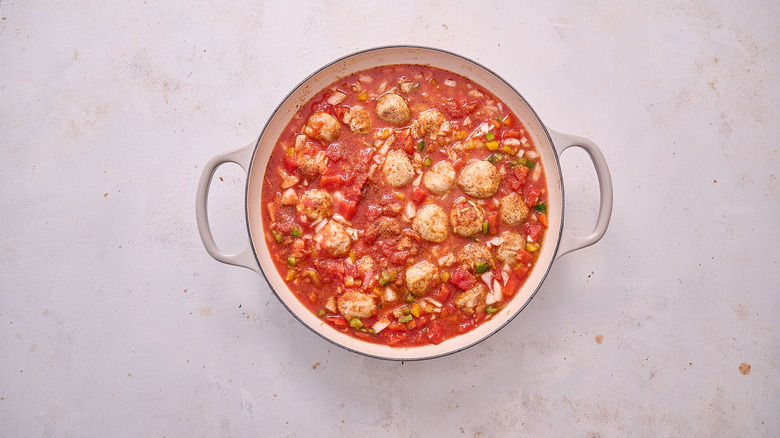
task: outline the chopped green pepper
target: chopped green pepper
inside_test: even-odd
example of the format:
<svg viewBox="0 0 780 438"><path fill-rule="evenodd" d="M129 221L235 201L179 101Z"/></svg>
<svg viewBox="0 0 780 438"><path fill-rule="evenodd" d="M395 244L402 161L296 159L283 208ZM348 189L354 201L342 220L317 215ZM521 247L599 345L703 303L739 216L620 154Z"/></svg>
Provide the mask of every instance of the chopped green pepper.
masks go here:
<svg viewBox="0 0 780 438"><path fill-rule="evenodd" d="M487 221L483 221L482 226L482 231L485 235L489 234L490 230L489 222Z"/></svg>
<svg viewBox="0 0 780 438"><path fill-rule="evenodd" d="M409 322L413 320L413 316L410 314L406 315L404 315L398 318L398 323L404 323Z"/></svg>
<svg viewBox="0 0 780 438"><path fill-rule="evenodd" d="M415 301L415 297L413 294L409 293L407 293L405 297L405 302L410 303Z"/></svg>
<svg viewBox="0 0 780 438"><path fill-rule="evenodd" d="M423 162L422 164L427 167L429 167L432 165L432 161L431 158L426 156L423 160Z"/></svg>
<svg viewBox="0 0 780 438"><path fill-rule="evenodd" d="M490 270L490 264L488 263L479 263L475 265L475 272L478 274L482 274Z"/></svg>
<svg viewBox="0 0 780 438"><path fill-rule="evenodd" d="M485 133L485 138L489 141L490 141L494 140L495 136L493 132L492 131L488 131L490 132Z"/></svg>
<svg viewBox="0 0 780 438"><path fill-rule="evenodd" d="M296 266L297 262L297 258L293 255L289 255L287 259L287 264L290 266Z"/></svg>
<svg viewBox="0 0 780 438"><path fill-rule="evenodd" d="M547 208L545 204L544 203L540 203L535 206L535 208L536 210L543 213L547 211Z"/></svg>
<svg viewBox="0 0 780 438"><path fill-rule="evenodd" d="M363 328L363 323L361 319L357 317L353 317L349 322L351 327L357 330Z"/></svg>
<svg viewBox="0 0 780 438"><path fill-rule="evenodd" d="M397 275L396 271L392 270L387 270L389 271L384 271L380 274L379 281L379 285L381 286L385 286L390 283L396 280L397 276Z"/></svg>
<svg viewBox="0 0 780 438"><path fill-rule="evenodd" d="M524 157L520 157L518 161L519 163L527 167L532 170L533 170L535 166L535 162L531 161Z"/></svg>
<svg viewBox="0 0 780 438"><path fill-rule="evenodd" d="M417 148L420 152L424 151L425 147L425 141L423 140L419 140L417 144Z"/></svg>
<svg viewBox="0 0 780 438"><path fill-rule="evenodd" d="M486 313L491 314L495 313L502 309L505 306L498 306L488 305L486 309Z"/></svg>
<svg viewBox="0 0 780 438"><path fill-rule="evenodd" d="M290 233L291 236L295 238L301 237L302 235L300 228L296 225L294 225L291 230Z"/></svg>
<svg viewBox="0 0 780 438"><path fill-rule="evenodd" d="M504 157L505 156L501 153L499 153L498 152L490 155L487 159L490 163L494 163L498 161L501 161Z"/></svg>
<svg viewBox="0 0 780 438"><path fill-rule="evenodd" d="M320 309L317 314L319 318L320 317L324 317L326 315L326 311L324 309Z"/></svg>
<svg viewBox="0 0 780 438"><path fill-rule="evenodd" d="M282 234L276 231L272 231L272 236L273 234L274 239L277 243L281 243L283 236Z"/></svg>

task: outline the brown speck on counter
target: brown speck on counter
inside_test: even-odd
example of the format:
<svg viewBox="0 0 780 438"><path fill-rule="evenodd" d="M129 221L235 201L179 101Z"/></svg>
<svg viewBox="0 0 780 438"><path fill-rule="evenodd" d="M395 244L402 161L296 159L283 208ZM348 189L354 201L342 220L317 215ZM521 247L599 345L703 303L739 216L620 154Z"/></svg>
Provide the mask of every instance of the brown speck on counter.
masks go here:
<svg viewBox="0 0 780 438"><path fill-rule="evenodd" d="M715 179L714 178L713 183L717 183L717 180Z"/></svg>
<svg viewBox="0 0 780 438"><path fill-rule="evenodd" d="M316 362L316 363L312 365L312 369L316 369L320 364L320 362Z"/></svg>
<svg viewBox="0 0 780 438"><path fill-rule="evenodd" d="M599 334L600 335L596 335L594 339L597 344L602 344L604 337L603 335Z"/></svg>
<svg viewBox="0 0 780 438"><path fill-rule="evenodd" d="M210 316L212 315L212 311L210 307L205 307L200 310L200 315L203 316Z"/></svg>
<svg viewBox="0 0 780 438"><path fill-rule="evenodd" d="M108 193L104 193L103 196L103 197L107 197L108 195Z"/></svg>
<svg viewBox="0 0 780 438"><path fill-rule="evenodd" d="M751 365L747 364L743 362L739 366L739 370L742 375L746 375L750 373L751 369Z"/></svg>
<svg viewBox="0 0 780 438"><path fill-rule="evenodd" d="M221 181L224 181L223 177L219 177L220 182Z"/></svg>

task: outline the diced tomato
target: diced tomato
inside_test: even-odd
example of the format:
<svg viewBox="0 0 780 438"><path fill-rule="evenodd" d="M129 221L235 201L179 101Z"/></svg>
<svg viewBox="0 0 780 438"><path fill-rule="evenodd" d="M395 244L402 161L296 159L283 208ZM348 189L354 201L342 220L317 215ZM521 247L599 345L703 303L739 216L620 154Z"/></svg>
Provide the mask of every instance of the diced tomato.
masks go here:
<svg viewBox="0 0 780 438"><path fill-rule="evenodd" d="M501 134L502 139L510 138L514 138L519 139L521 134L519 130L517 129L506 129L502 131L502 136Z"/></svg>
<svg viewBox="0 0 780 438"><path fill-rule="evenodd" d="M354 278L358 276L357 266L355 264L351 263L344 263L344 272L345 276L350 276Z"/></svg>
<svg viewBox="0 0 780 438"><path fill-rule="evenodd" d="M489 235L495 235L499 234L499 212L492 212L488 214L487 218L489 226Z"/></svg>
<svg viewBox="0 0 780 438"><path fill-rule="evenodd" d="M367 223L371 223L375 221L380 217L382 216L382 209L380 206L374 205L369 205L367 209L366 218Z"/></svg>
<svg viewBox="0 0 780 438"><path fill-rule="evenodd" d="M529 271L529 267L527 265L523 264L522 265L518 265L515 269L516 275L519 281L520 280L524 280L527 275ZM504 293L509 295L506 291Z"/></svg>
<svg viewBox="0 0 780 438"><path fill-rule="evenodd" d="M432 298L440 303L444 303L450 295L451 291L450 287L446 284L442 284L436 291L432 293L431 298Z"/></svg>
<svg viewBox="0 0 780 438"><path fill-rule="evenodd" d="M411 128L402 128L404 129L395 130L394 133L396 144L408 154L411 155L414 153L414 147L413 140L411 137Z"/></svg>
<svg viewBox="0 0 780 438"><path fill-rule="evenodd" d="M354 172L350 170L347 170L343 172L343 177L345 185L349 185L353 184L354 181L356 176Z"/></svg>
<svg viewBox="0 0 780 438"><path fill-rule="evenodd" d="M408 329L406 324L396 322L392 322L388 325L387 329L393 331L407 331Z"/></svg>
<svg viewBox="0 0 780 438"><path fill-rule="evenodd" d="M415 204L419 204L423 202L426 198L428 193L424 190L418 187L413 187L411 193L412 200Z"/></svg>
<svg viewBox="0 0 780 438"><path fill-rule="evenodd" d="M332 112L335 117L340 121L343 121L344 119L345 114L349 112L350 110L351 109L347 106L335 106L337 107L333 107Z"/></svg>
<svg viewBox="0 0 780 438"><path fill-rule="evenodd" d="M382 332L388 345L393 346L403 342L408 336L407 332L391 331L387 331L387 330Z"/></svg>
<svg viewBox="0 0 780 438"><path fill-rule="evenodd" d="M515 294L519 285L519 281L517 279L510 277L505 286L503 287L502 292L504 295L511 296ZM523 277L526 274L524 273Z"/></svg>
<svg viewBox="0 0 780 438"><path fill-rule="evenodd" d="M287 155L285 155L283 161L283 162L285 169L288 173L292 173L293 171L299 167L299 165L296 159Z"/></svg>
<svg viewBox="0 0 780 438"><path fill-rule="evenodd" d="M475 277L467 271L461 268L455 268L451 273L449 281L458 288L463 290L467 290L471 288L475 285L476 281Z"/></svg>
<svg viewBox="0 0 780 438"><path fill-rule="evenodd" d="M521 186L525 185L526 178L530 170L529 168L520 164L518 164L512 167L512 174L515 180L517 180Z"/></svg>
<svg viewBox="0 0 780 438"><path fill-rule="evenodd" d="M345 184L344 178L340 175L322 175L320 178L320 188L327 190L337 189Z"/></svg>
<svg viewBox="0 0 780 438"><path fill-rule="evenodd" d="M529 252L524 249L520 248L517 253L516 258L521 264L526 265L532 261L533 259L533 255Z"/></svg>
<svg viewBox="0 0 780 438"><path fill-rule="evenodd" d="M536 222L529 222L525 224L525 231L527 236L534 242L538 242L541 235L544 229L544 228L540 223Z"/></svg>
<svg viewBox="0 0 780 438"><path fill-rule="evenodd" d="M474 318L467 321L458 324L457 328L456 328L459 333L463 333L467 332L471 330L475 327L477 323L476 318Z"/></svg>
<svg viewBox="0 0 780 438"><path fill-rule="evenodd" d="M465 115L469 114L476 110L476 109L478 105L478 101L469 101L464 97L459 101L459 105L461 109L464 114Z"/></svg>
<svg viewBox="0 0 780 438"><path fill-rule="evenodd" d="M331 143L327 148L325 153L328 158L333 161L336 162L343 158L345 153L343 148L339 145L335 143Z"/></svg>
<svg viewBox="0 0 780 438"><path fill-rule="evenodd" d="M453 118L459 118L463 117L463 112L456 101L450 98L448 99L444 99L442 105L447 113Z"/></svg>
<svg viewBox="0 0 780 438"><path fill-rule="evenodd" d="M353 218L356 212L357 208L357 203L358 202L346 199L341 199L338 209L340 215L349 220Z"/></svg>
<svg viewBox="0 0 780 438"><path fill-rule="evenodd" d="M535 185L531 184L527 185L524 191L524 196L526 204L530 207L537 205L540 194L540 189Z"/></svg>
<svg viewBox="0 0 780 438"><path fill-rule="evenodd" d="M438 344L442 342L444 337L444 330L443 323L439 320L434 320L431 324L430 323L425 331L426 336L430 342L434 344Z"/></svg>
<svg viewBox="0 0 780 438"><path fill-rule="evenodd" d="M496 119L497 118L493 118L489 120L489 122L493 127L493 128L497 129L501 127L501 122Z"/></svg>
<svg viewBox="0 0 780 438"><path fill-rule="evenodd" d="M344 317L337 315L327 315L323 317L327 321L338 327L345 327L349 324L348 323Z"/></svg>

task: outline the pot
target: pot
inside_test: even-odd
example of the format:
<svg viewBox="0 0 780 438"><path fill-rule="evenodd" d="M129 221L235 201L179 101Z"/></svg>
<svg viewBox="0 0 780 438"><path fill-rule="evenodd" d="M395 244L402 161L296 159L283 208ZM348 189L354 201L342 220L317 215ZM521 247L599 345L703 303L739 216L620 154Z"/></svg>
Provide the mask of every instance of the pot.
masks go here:
<svg viewBox="0 0 780 438"><path fill-rule="evenodd" d="M204 166L197 190L196 217L200 235L207 252L218 261L250 269L263 275L274 293L295 318L319 335L338 346L371 357L398 360L416 360L442 356L462 350L480 342L499 330L520 313L539 289L555 260L568 253L591 245L600 240L607 230L612 210L612 191L611 178L603 154L593 142L584 138L556 132L546 127L523 97L507 82L484 66L461 56L437 49L408 46L389 46L361 51L336 60L315 72L293 89L275 110L256 141L238 149L215 156ZM261 215L261 193L266 167L271 151L285 126L298 109L319 91L340 78L358 71L389 64L414 64L429 65L467 77L484 87L505 103L522 121L538 149L546 174L548 187L549 225L537 262L524 284L507 306L473 330L435 345L407 348L399 348L365 342L334 329L308 310L293 294L275 268L266 246L264 225ZM217 247L209 227L207 208L209 187L216 169L228 161L239 165L246 171L245 213L249 242L242 250L234 254L226 254ZM564 228L564 188L558 156L570 147L579 147L587 152L595 168L600 190L600 202L594 231L586 236L576 236Z"/></svg>

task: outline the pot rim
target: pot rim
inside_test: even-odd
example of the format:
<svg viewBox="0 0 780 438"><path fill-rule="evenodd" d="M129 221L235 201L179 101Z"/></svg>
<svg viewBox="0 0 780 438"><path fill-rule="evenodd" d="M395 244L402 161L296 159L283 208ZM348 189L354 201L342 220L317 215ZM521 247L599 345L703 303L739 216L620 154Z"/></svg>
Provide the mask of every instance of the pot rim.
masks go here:
<svg viewBox="0 0 780 438"><path fill-rule="evenodd" d="M440 358L460 352L486 340L505 327L521 313L536 295L546 279L557 257L564 227L565 194L559 154L554 145L550 132L533 108L514 86L491 69L467 57L447 50L425 46L401 44L380 46L356 51L338 58L319 67L293 87L282 99L267 119L255 142L246 172L247 174L244 193L245 200L244 216L252 254L261 274L272 292L290 314L301 324L328 342L346 350L366 357L394 361L419 361ZM252 236L249 214L249 189L251 172L262 137L277 114L291 96L310 80L335 64L356 56L388 49L416 49L441 53L461 59L482 69L501 81L522 99L541 127L546 138L549 142L559 178L561 205L561 220L558 228L552 255L534 289L522 305L504 320L501 324L485 335L465 344L440 353L423 356L400 357L379 355L360 350L338 342L304 321L286 302L278 293L268 277L259 258ZM550 241L546 236L545 241L548 246ZM410 350L424 347L409 347ZM365 341L360 342L373 345ZM550 186L549 179L546 185ZM535 269L540 267L535 265Z"/></svg>

